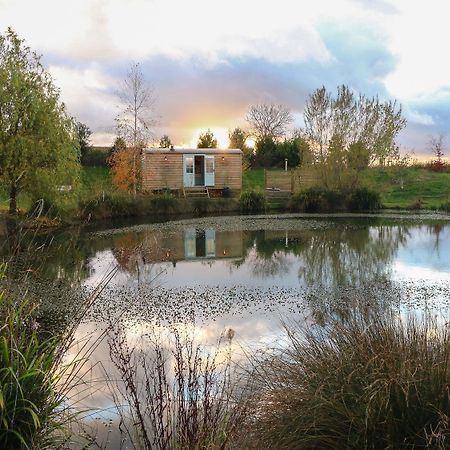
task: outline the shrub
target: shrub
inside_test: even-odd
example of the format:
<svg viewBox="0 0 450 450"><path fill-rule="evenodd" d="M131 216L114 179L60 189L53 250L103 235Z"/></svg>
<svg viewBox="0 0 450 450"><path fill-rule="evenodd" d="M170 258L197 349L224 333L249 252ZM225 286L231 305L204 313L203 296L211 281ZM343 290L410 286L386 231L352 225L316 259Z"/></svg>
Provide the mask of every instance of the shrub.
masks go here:
<svg viewBox="0 0 450 450"><path fill-rule="evenodd" d="M176 211L178 207L178 202L176 198L172 193L168 192L163 192L159 194L154 194L151 198L150 203L150 207L153 212L162 214Z"/></svg>
<svg viewBox="0 0 450 450"><path fill-rule="evenodd" d="M241 430L246 404L235 400L236 388L231 358L231 343L234 332L229 331L227 336L228 344L221 339L216 350L210 350L201 345L192 334L175 328L167 333L148 332L141 335L137 345L131 342L123 326L119 325L109 327L109 341L111 358L123 380L123 386L107 376L114 393L114 398L123 428L133 448L164 450L170 449L191 450L233 450L240 447L236 446L234 440Z"/></svg>
<svg viewBox="0 0 450 450"><path fill-rule="evenodd" d="M450 212L450 202L446 202L441 205L439 209L447 212Z"/></svg>
<svg viewBox="0 0 450 450"><path fill-rule="evenodd" d="M410 209L417 210L419 210L423 208L423 202L421 198L416 198L412 204L410 205Z"/></svg>
<svg viewBox="0 0 450 450"><path fill-rule="evenodd" d="M242 192L239 201L240 207L242 211L247 212L257 212L265 210L265 197L263 193L259 191L245 191L247 192Z"/></svg>
<svg viewBox="0 0 450 450"><path fill-rule="evenodd" d="M91 218L102 219L114 217L136 216L139 212L136 200L129 194L118 192L102 192L101 194L97 194L95 197L81 200L79 207L81 218Z"/></svg>
<svg viewBox="0 0 450 450"><path fill-rule="evenodd" d="M308 212L316 212L321 211L325 209L324 190L319 188L313 187L296 194L292 199L292 204L296 210L297 209Z"/></svg>
<svg viewBox="0 0 450 450"><path fill-rule="evenodd" d="M209 209L208 207L209 205L210 199L206 198L195 198L197 199L192 199L192 213L196 215L202 215L207 213Z"/></svg>
<svg viewBox="0 0 450 450"><path fill-rule="evenodd" d="M287 348L275 351L275 355L255 361L256 369L253 376L258 388L254 416L259 419L251 423L253 430L252 437L261 441L258 448L297 449L369 449L450 448L450 399L448 389L450 382L450 331L448 326L436 323L428 318L419 323L413 319L401 321L395 313L367 312L356 310L340 320L334 319L324 327L314 326L303 334L298 328L287 331Z"/></svg>
<svg viewBox="0 0 450 450"><path fill-rule="evenodd" d="M376 210L381 208L381 199L379 193L365 188L360 188L350 193L348 200L348 205L350 210L353 211Z"/></svg>

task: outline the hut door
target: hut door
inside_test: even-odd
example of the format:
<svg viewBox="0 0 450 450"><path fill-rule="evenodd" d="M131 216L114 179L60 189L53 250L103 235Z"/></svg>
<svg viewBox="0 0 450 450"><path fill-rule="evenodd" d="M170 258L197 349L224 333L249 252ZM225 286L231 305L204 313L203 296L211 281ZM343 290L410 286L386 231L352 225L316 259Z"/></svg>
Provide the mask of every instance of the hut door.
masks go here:
<svg viewBox="0 0 450 450"><path fill-rule="evenodd" d="M215 163L214 156L212 155L209 155L205 156L205 186L214 186L215 184Z"/></svg>
<svg viewBox="0 0 450 450"><path fill-rule="evenodd" d="M194 155L183 155L183 183L184 187L193 187L195 183L194 164Z"/></svg>

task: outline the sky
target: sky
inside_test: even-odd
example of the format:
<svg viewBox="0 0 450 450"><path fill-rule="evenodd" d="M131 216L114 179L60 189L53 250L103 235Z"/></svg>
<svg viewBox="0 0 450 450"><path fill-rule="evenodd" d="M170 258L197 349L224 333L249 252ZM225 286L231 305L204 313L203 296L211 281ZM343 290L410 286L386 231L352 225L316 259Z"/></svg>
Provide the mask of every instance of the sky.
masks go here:
<svg viewBox="0 0 450 450"><path fill-rule="evenodd" d="M408 123L398 140L402 150L418 158L431 157L428 143L431 135L448 134L447 144L450 149L450 60L448 56L450 3L443 0L316 0L226 0L126 0L0 0L0 33L11 27L34 49L41 54L43 63L54 79L69 112L93 131L92 142L96 145L110 145L115 137L115 118L123 108L118 95L131 63L139 63L145 80L152 89L154 99L152 115L157 122L153 130L155 141L167 133L176 146L193 146L199 133L209 128L216 134L220 145L227 145L227 130L237 126L246 127L245 115L249 105L260 103L282 104L290 108L295 118L293 127L302 127L302 113L309 94L323 85L333 93L340 84L346 84L356 92L399 101Z"/></svg>

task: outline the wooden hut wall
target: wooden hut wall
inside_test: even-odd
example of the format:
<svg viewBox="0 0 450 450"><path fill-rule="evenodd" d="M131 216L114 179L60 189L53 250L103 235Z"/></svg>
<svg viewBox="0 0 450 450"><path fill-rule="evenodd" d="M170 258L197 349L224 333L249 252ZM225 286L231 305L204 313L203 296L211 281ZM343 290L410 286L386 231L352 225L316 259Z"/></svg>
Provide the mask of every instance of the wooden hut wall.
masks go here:
<svg viewBox="0 0 450 450"><path fill-rule="evenodd" d="M166 188L171 189L182 189L183 185L183 155L179 153L145 153L144 155L142 169L142 184L144 190L149 191Z"/></svg>

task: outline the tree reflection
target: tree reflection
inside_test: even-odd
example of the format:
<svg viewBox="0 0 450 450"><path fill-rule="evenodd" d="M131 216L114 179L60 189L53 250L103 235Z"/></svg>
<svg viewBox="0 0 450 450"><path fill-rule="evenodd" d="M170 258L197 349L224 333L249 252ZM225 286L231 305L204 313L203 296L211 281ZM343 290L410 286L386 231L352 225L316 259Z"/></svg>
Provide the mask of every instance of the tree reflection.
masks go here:
<svg viewBox="0 0 450 450"><path fill-rule="evenodd" d="M301 254L302 266L299 272L299 277L307 285L320 285L329 287L346 286L359 286L390 275L392 262L400 244L404 243L409 235L408 229L403 226L373 225L369 227L355 228L339 227L322 230L311 235L308 242Z"/></svg>
<svg viewBox="0 0 450 450"><path fill-rule="evenodd" d="M307 286L325 286L332 287L349 285L358 286L373 280L389 276L392 262L400 244L404 243L409 236L408 227L377 224L352 226L342 225L314 230L257 231L245 232L243 243L243 258L235 261L233 266L238 267L245 263L249 265L254 276L262 278L287 274L292 264L288 256L295 256L300 264L298 276L301 282Z"/></svg>

